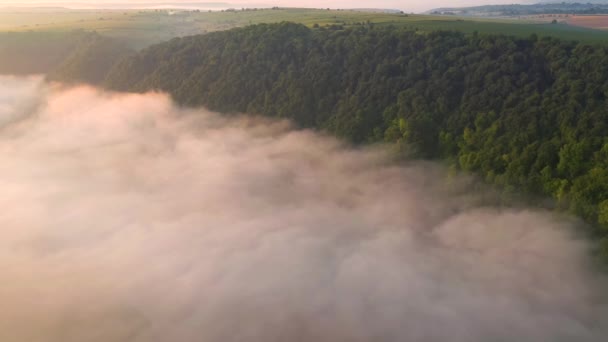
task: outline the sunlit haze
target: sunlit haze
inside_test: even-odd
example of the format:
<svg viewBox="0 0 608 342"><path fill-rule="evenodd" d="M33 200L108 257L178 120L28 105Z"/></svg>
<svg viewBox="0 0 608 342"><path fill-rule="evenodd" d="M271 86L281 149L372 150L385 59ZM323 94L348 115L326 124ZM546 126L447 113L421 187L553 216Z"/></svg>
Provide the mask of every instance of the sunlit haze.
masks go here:
<svg viewBox="0 0 608 342"><path fill-rule="evenodd" d="M102 8L115 7L153 7L161 5L181 4L179 5L190 4L203 7L207 4L225 4L231 7L267 7L274 6L295 7L368 8L376 8L397 9L418 12L427 10L438 7L453 7L500 3L500 0L434 0L430 1L422 0L331 0L327 1L323 0L254 0L220 1L177 1L147 0L125 1L111 0L93 1L89 0L67 1L24 0L20 1L10 0L0 0L0 4L13 6L17 5L41 5L48 6L49 4L70 7L98 7ZM528 3L531 1L507 1L510 3Z"/></svg>
<svg viewBox="0 0 608 342"><path fill-rule="evenodd" d="M507 210L475 205L477 196L443 188L440 167L427 163L412 163L401 168L391 164L382 150L349 150L336 140L307 131L292 131L286 122L257 118L225 118L204 110L186 111L174 107L168 97L160 94L135 95L111 94L89 87L65 89L43 85L38 78L0 77L0 184L3 190L0 249L0 342L143 342L238 341L261 342L306 341L324 342L345 341L529 341L602 341L608 327L602 278L586 267L586 243L571 239L572 222L536 210ZM454 184L466 184L465 179L454 179Z"/></svg>
<svg viewBox="0 0 608 342"><path fill-rule="evenodd" d="M0 0L0 342L443 342L608 341L608 0L346 0Z"/></svg>

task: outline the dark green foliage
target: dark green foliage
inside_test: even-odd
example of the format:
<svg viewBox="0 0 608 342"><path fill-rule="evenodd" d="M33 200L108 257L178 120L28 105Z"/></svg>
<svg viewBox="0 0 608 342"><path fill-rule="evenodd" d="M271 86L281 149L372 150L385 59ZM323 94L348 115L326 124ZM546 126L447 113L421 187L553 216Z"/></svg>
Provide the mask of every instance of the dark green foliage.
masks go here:
<svg viewBox="0 0 608 342"><path fill-rule="evenodd" d="M471 36L450 32L437 32L423 35L401 29L364 27L349 30L309 29L300 25L284 23L276 25L259 25L236 30L174 40L148 49L117 65L107 79L107 85L118 90L162 90L171 93L178 102L187 105L204 105L219 111L256 113L292 119L304 127L317 127L358 143L378 141L397 142L410 147L421 157L451 159L461 168L481 174L485 179L504 188L551 196L564 208L591 222L608 225L608 113L605 103L608 92L608 49L543 38L518 39L501 36Z"/></svg>
<svg viewBox="0 0 608 342"><path fill-rule="evenodd" d="M489 182L498 185L508 193L515 191L554 198L558 208L571 212L594 224L598 236L608 243L608 141L608 48L533 36L528 39L499 36L466 35L454 32L421 33L402 29L364 25L353 29L325 28L311 29L295 24L283 23L257 26L173 40L147 49L123 61L114 67L106 80L106 85L113 89L139 91L162 90L170 93L179 103L192 106L205 105L211 109L226 112L246 112L293 119L301 126L319 128L357 143L381 141L397 144L425 158L442 158L465 170L476 172Z"/></svg>

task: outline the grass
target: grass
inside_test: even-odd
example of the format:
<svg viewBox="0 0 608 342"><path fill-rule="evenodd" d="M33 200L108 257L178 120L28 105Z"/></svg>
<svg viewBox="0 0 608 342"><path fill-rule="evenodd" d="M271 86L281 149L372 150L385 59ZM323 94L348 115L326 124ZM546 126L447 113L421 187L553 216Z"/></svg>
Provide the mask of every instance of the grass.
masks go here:
<svg viewBox="0 0 608 342"><path fill-rule="evenodd" d="M346 27L363 22L373 23L379 25L391 25L415 28L422 31L441 30L456 30L468 33L477 32L481 34L505 34L526 37L534 33L540 36L553 36L568 40L578 40L591 43L608 43L608 32L561 24L538 23L524 20L499 20L462 18L442 16L412 15L350 11L303 9L290 8L277 10L270 9L227 12L160 11L148 10L69 10L65 9L43 10L0 10L0 31L64 32L79 29L92 30L128 41L132 46L139 48L178 36L198 34L255 24L291 21L310 26L342 25Z"/></svg>

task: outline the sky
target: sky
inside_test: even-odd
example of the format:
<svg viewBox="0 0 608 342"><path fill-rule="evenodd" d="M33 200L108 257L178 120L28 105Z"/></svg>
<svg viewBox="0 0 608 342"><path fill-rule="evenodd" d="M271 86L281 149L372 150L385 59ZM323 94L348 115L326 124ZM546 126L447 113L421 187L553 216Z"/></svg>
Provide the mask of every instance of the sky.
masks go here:
<svg viewBox="0 0 608 342"><path fill-rule="evenodd" d="M297 7L366 8L381 8L398 9L410 12L420 12L439 7L457 7L487 4L506 3L515 3L538 2L523 0L516 1L500 0L237 0L235 1L224 1L236 7L251 6L257 6L262 7L262 5L273 6ZM21 4L19 5L44 4L76 4L97 5L104 7L114 4L127 4L131 5L139 3L141 4L162 3L184 3L225 2L220 1L162 0L136 0L132 1L110 0L69 0L65 1L49 0L23 0L19 1L11 0L0 0L0 5L8 5Z"/></svg>

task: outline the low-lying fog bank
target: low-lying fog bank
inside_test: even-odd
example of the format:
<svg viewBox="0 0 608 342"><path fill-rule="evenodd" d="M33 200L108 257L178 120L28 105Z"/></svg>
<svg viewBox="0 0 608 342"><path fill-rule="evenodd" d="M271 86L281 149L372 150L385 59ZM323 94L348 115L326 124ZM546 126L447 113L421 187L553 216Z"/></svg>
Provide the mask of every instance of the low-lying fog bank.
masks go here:
<svg viewBox="0 0 608 342"><path fill-rule="evenodd" d="M471 194L445 191L441 169L427 164L393 165L381 150L351 150L334 140L311 132L291 130L287 123L262 119L226 118L204 111L177 110L165 95L108 94L92 88L63 89L46 85L36 78L23 79L0 77L0 340L4 342L229 341L267 342L278 341L603 341L608 335L608 310L604 280L589 268L586 242L572 238L571 223L547 213L530 210L506 210L472 205Z"/></svg>

